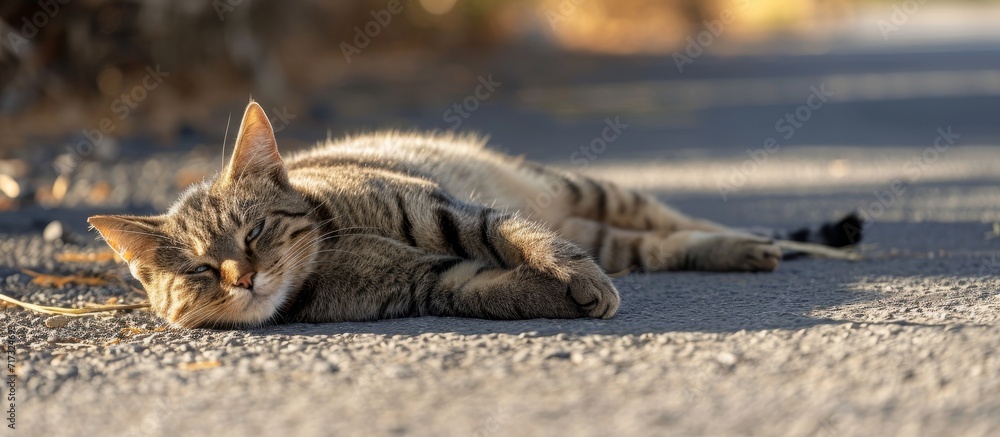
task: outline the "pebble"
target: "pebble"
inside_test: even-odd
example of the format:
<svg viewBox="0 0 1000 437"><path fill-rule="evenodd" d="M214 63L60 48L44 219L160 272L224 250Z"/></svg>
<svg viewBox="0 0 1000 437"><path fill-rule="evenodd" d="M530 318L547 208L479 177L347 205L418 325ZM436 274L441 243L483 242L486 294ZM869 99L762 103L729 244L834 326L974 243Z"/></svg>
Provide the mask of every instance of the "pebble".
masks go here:
<svg viewBox="0 0 1000 437"><path fill-rule="evenodd" d="M21 193L20 187L16 180L8 175L0 173L0 193L1 193L12 199L18 198Z"/></svg>
<svg viewBox="0 0 1000 437"><path fill-rule="evenodd" d="M70 318L62 315L56 315L46 319L45 322L46 327L51 328L61 328L65 326L70 322Z"/></svg>
<svg viewBox="0 0 1000 437"><path fill-rule="evenodd" d="M728 366L734 365L737 361L737 357L733 354L729 352L723 352L717 355L716 360L721 364Z"/></svg>
<svg viewBox="0 0 1000 437"><path fill-rule="evenodd" d="M335 373L339 371L339 367L334 364L328 362L324 362L320 361L315 363L312 368L313 373Z"/></svg>
<svg viewBox="0 0 1000 437"><path fill-rule="evenodd" d="M53 221L46 226L43 232L43 239L47 242L53 242L58 241L63 239L65 232L63 224L59 221Z"/></svg>
<svg viewBox="0 0 1000 437"><path fill-rule="evenodd" d="M571 353L566 351L558 351L546 357L546 359L557 359L566 360L571 358Z"/></svg>

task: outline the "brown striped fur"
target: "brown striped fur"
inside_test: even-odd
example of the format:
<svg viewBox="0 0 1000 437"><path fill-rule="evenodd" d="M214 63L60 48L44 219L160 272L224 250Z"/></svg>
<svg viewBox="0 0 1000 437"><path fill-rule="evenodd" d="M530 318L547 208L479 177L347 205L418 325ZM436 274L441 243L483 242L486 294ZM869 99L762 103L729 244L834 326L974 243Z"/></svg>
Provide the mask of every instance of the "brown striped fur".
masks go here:
<svg viewBox="0 0 1000 437"><path fill-rule="evenodd" d="M275 322L335 322L429 315L499 319L613 317L619 305L619 295L606 274L632 268L647 270L771 271L777 267L781 251L768 240L684 216L645 194L489 151L478 137L466 136L381 133L342 139L281 160L271 126L261 108L251 101L241 125L236 148L227 168L217 179L191 187L166 214L151 217L94 216L89 221L128 263L134 276L146 287L154 312L178 326L255 326ZM541 192L552 200L544 209L529 203Z"/></svg>

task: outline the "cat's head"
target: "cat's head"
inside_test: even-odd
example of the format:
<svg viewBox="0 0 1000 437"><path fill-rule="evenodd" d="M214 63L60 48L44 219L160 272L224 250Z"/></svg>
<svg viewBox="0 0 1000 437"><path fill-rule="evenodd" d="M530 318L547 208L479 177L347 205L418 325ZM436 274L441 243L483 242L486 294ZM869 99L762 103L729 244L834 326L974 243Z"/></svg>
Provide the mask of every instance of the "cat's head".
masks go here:
<svg viewBox="0 0 1000 437"><path fill-rule="evenodd" d="M155 313L178 327L216 327L257 326L270 322L309 274L317 251L319 226L313 219L314 207L290 185L286 168L278 153L272 127L260 105L251 102L245 112L233 156L225 170L214 181L201 183L187 190L167 213L155 216L94 216L87 220L128 264L133 276L142 283Z"/></svg>

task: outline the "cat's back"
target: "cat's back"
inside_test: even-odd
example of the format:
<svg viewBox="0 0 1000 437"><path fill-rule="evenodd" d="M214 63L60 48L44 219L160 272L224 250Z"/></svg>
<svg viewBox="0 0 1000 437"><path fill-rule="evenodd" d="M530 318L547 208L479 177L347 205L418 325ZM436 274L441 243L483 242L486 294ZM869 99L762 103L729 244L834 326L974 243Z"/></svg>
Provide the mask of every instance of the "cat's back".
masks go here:
<svg viewBox="0 0 1000 437"><path fill-rule="evenodd" d="M508 156L489 149L484 138L473 135L456 135L448 133L406 133L389 131L354 136L322 143L311 149L294 154L285 161L293 176L297 171L314 172L325 170L336 173L345 181L355 175L360 176L372 170L382 170L428 180L438 184L457 197L484 203L497 202L501 204L511 203L504 200L522 198L538 188L532 172L525 170L522 159Z"/></svg>
<svg viewBox="0 0 1000 437"><path fill-rule="evenodd" d="M431 167L461 162L502 159L504 157L485 148L485 139L471 135L464 135L420 133L407 133L390 131L352 136L336 140L329 140L312 148L292 155L286 162L290 171L298 168L324 166L335 167L353 165L357 166L399 169L407 169L418 171Z"/></svg>

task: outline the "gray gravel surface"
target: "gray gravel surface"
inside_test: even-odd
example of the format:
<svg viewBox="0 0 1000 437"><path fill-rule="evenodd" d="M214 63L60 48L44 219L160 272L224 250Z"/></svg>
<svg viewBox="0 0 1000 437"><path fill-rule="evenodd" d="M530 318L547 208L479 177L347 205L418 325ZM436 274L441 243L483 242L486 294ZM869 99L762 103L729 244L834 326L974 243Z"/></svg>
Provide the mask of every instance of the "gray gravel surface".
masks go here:
<svg viewBox="0 0 1000 437"><path fill-rule="evenodd" d="M46 317L13 308L0 313L0 322L17 333L18 427L28 435L251 435L295 433L317 435L995 435L1000 431L1000 328L1000 239L986 239L992 223L963 221L910 223L882 221L870 226L864 250L868 260L858 263L811 259L787 262L774 274L720 274L686 273L639 275L616 279L625 303L613 320L538 320L505 322L431 317L363 323L279 326L253 331L164 330L160 321L140 311L106 317L73 319L64 328L47 328ZM121 272L114 264L78 265L52 261L57 252L99 250L100 245L81 234L75 242L44 242L40 231L5 236L0 243L0 275L5 293L42 304L102 303L112 296L129 303L142 297L118 285L99 287L72 285L60 289L32 284L21 267L47 272ZM693 212L723 220L734 207L743 221L759 212L765 225L817 214L808 196L794 201L775 192L743 196L725 205L706 193L674 199ZM857 187L823 201L831 215L870 195L871 187ZM987 193L953 194L955 209L971 203L998 205L1000 190L995 182ZM941 190L933 186L911 189L905 205L918 205ZM767 212L765 206L785 199L793 213Z"/></svg>

